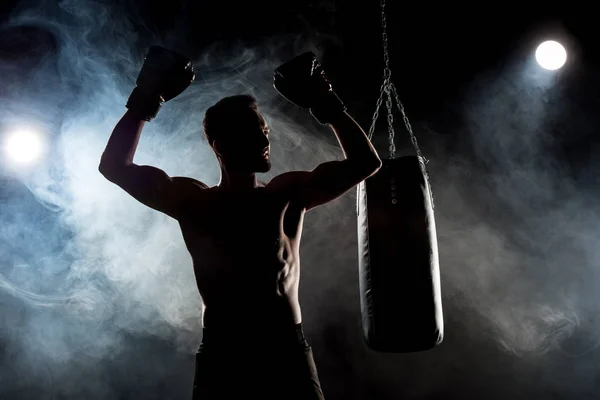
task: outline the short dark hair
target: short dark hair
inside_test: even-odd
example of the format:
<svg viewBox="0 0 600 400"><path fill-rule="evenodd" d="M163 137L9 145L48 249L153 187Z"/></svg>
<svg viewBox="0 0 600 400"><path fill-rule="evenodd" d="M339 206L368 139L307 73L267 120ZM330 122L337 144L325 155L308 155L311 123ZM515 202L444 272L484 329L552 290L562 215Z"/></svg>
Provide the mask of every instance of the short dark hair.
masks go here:
<svg viewBox="0 0 600 400"><path fill-rule="evenodd" d="M253 96L246 94L242 94L225 97L220 100L215 104L207 109L203 121L203 130L208 142L212 146L214 141L228 129L235 120L235 114L241 111L245 111L249 109L254 110L258 110L257 100Z"/></svg>

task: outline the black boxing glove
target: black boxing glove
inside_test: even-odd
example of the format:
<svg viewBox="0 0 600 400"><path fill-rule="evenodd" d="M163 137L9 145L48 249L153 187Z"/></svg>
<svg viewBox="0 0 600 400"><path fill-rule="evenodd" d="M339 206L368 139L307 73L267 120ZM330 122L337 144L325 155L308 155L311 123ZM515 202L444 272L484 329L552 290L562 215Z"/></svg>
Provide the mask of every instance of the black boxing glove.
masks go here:
<svg viewBox="0 0 600 400"><path fill-rule="evenodd" d="M302 108L309 109L311 113L320 124L329 124L334 116L342 113L346 110L346 106L333 90L320 63L312 52L306 52L279 66L274 73L274 87L284 98Z"/></svg>
<svg viewBox="0 0 600 400"><path fill-rule="evenodd" d="M162 47L156 46L151 46L136 81L136 86L129 97L125 107L145 121L149 121L155 118L163 103L170 100L183 92L195 80L195 74L191 61L182 55Z"/></svg>

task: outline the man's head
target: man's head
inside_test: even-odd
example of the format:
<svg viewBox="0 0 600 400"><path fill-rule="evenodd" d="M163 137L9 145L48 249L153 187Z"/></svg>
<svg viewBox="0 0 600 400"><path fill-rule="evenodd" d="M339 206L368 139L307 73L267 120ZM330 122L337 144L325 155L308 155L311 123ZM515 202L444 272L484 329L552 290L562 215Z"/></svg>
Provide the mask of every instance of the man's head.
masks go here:
<svg viewBox="0 0 600 400"><path fill-rule="evenodd" d="M270 144L268 136L269 130L265 118L259 113L257 103L255 98L249 95L236 95L223 98L207 110L203 121L204 134L220 162L227 171L234 172L250 173L261 172L268 172L271 166L269 156Z"/></svg>

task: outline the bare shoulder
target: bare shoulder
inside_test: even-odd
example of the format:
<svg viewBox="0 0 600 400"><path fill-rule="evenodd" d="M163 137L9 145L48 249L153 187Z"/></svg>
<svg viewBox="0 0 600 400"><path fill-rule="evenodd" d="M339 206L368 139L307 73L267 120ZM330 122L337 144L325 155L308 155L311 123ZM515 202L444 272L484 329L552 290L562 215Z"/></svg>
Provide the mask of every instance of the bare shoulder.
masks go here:
<svg viewBox="0 0 600 400"><path fill-rule="evenodd" d="M270 188L287 191L298 187L302 183L308 179L309 171L289 171L276 176L269 181L267 185Z"/></svg>
<svg viewBox="0 0 600 400"><path fill-rule="evenodd" d="M307 179L310 172L306 171L295 170L280 174L274 177L267 185L285 185L297 183Z"/></svg>
<svg viewBox="0 0 600 400"><path fill-rule="evenodd" d="M176 203L178 203L178 207L184 207L191 201L197 202L199 200L205 197L205 193L209 192L210 187L204 183L193 178L187 177L176 176L171 178L171 182L173 187L173 194L176 199Z"/></svg>
<svg viewBox="0 0 600 400"><path fill-rule="evenodd" d="M304 202L305 192L310 175L310 171L302 171L296 170L283 173L274 177L267 185L268 188L274 192L287 199L300 208L304 208Z"/></svg>
<svg viewBox="0 0 600 400"><path fill-rule="evenodd" d="M176 176L171 178L174 185L175 185L179 188L184 189L194 190L194 189L198 190L207 189L210 187L202 182L190 177Z"/></svg>

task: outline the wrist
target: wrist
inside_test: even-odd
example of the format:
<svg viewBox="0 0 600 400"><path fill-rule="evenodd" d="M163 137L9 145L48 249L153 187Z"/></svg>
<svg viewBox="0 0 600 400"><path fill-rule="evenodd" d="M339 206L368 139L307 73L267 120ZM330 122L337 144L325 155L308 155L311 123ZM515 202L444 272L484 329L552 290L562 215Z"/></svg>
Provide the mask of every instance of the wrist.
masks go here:
<svg viewBox="0 0 600 400"><path fill-rule="evenodd" d="M138 86L131 93L126 104L126 108L134 115L140 119L145 121L149 121L155 118L164 101L159 94L144 90Z"/></svg>
<svg viewBox="0 0 600 400"><path fill-rule="evenodd" d="M324 96L319 97L319 98L314 106L310 108L310 111L317 121L323 125L331 123L337 119L342 118L347 114L345 112L347 108L343 101L338 97L336 93L332 91L328 91Z"/></svg>

